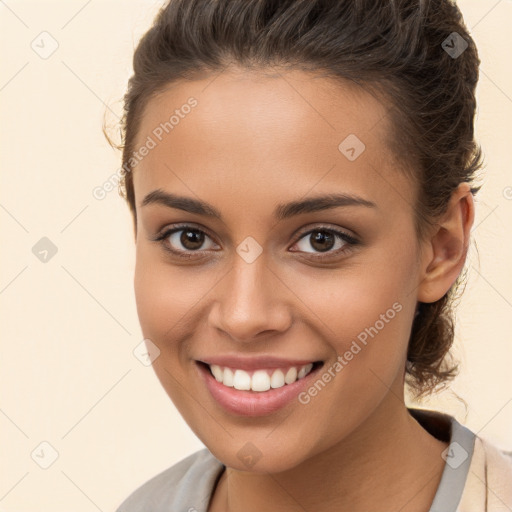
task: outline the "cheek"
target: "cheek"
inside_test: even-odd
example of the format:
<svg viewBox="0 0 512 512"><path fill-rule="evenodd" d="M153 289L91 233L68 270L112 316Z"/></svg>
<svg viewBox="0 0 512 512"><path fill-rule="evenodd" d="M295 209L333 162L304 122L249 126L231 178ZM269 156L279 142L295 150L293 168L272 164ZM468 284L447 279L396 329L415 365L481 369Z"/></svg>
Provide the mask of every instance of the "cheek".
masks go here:
<svg viewBox="0 0 512 512"><path fill-rule="evenodd" d="M401 322L399 311L405 308L405 304L411 301L412 294L408 296L410 290L402 276L393 274L384 270L380 276L378 267L369 267L365 265L357 268L324 274L315 273L308 276L304 275L299 279L295 279L294 291L305 305L304 313L316 318L315 324L320 324L327 334L326 338L331 339L339 334L339 338L355 337L366 328L372 326L377 322L380 329L384 320L386 326Z"/></svg>
<svg viewBox="0 0 512 512"><path fill-rule="evenodd" d="M412 295L407 298L408 288L399 277L390 275L379 285L375 279L380 268L373 267L371 273L366 266L336 278L325 277L319 280L318 276L300 283L306 287L297 294L305 298L311 324L317 328L316 337L324 340L329 347L332 355L328 365L323 370L320 377L326 384L314 384L307 392L306 400L325 404L325 407L318 407L319 423L335 425L331 432L324 434L326 445L336 440L341 433L355 427L377 407L391 390L400 397L401 375L405 368L405 360L414 305L410 303ZM335 408L328 404L336 404Z"/></svg>
<svg viewBox="0 0 512 512"><path fill-rule="evenodd" d="M137 309L139 320L144 336L155 340L159 345L166 340L166 334L181 317L185 316L191 305L187 299L185 292L186 288L180 281L179 274L171 269L170 265L165 265L155 257L154 250L137 244L134 282L134 289Z"/></svg>
<svg viewBox="0 0 512 512"><path fill-rule="evenodd" d="M390 386L404 364L415 305L413 277L414 273L413 259L403 254L399 255L392 251L380 250L378 256L371 261L323 274L316 272L295 281L296 285L294 289L307 307L304 312L319 330L319 336L328 342L333 352L333 357L342 356L344 360L343 379L348 379L357 387L369 384L368 379L377 380L377 376Z"/></svg>
<svg viewBox="0 0 512 512"><path fill-rule="evenodd" d="M180 339L186 339L197 327L197 316L201 309L203 302L214 285L216 276L212 276L207 269L194 268L185 266L181 267L170 264L158 250L141 242L137 247L134 281L134 289L137 309L139 320L144 336L154 340L162 349L169 348L178 343Z"/></svg>

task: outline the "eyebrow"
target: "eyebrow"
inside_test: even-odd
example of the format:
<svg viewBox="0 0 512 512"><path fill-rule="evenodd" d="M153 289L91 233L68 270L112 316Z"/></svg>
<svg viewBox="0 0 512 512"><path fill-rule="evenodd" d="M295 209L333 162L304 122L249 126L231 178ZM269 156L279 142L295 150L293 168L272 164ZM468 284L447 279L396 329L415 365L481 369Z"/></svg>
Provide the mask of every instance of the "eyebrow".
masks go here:
<svg viewBox="0 0 512 512"><path fill-rule="evenodd" d="M277 205L273 213L274 217L279 220L283 220L300 214L309 213L340 207L355 206L361 206L369 208L378 208L375 203L353 194L341 194L337 193L313 197L303 200L298 200ZM181 196L166 192L161 189L156 189L145 196L145 197L139 206L143 207L150 204L159 204L170 208L179 209L191 213L216 218L222 221L222 216L219 210L204 201L187 197Z"/></svg>

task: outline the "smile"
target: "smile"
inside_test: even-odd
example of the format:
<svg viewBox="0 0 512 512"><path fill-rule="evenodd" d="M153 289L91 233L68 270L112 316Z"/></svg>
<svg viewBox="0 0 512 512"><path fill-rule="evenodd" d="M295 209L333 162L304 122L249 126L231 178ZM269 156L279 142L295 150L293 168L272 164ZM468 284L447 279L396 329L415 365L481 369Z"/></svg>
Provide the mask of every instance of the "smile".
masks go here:
<svg viewBox="0 0 512 512"><path fill-rule="evenodd" d="M299 367L292 366L288 368L278 369L258 369L254 371L248 371L215 365L209 365L210 371L217 381L227 387L231 387L240 390L249 390L257 392L264 392L270 389L276 389L293 383L309 374L313 367L313 362Z"/></svg>
<svg viewBox="0 0 512 512"><path fill-rule="evenodd" d="M260 416L269 415L296 401L298 396L313 382L324 363L320 361L311 362L301 361L300 364L288 365L283 361L267 364L263 361L253 361L244 363L239 361L239 365L247 368L236 368L236 363L233 359L227 366L200 361L196 361L196 367L201 380L204 384L211 398L227 412L239 416Z"/></svg>

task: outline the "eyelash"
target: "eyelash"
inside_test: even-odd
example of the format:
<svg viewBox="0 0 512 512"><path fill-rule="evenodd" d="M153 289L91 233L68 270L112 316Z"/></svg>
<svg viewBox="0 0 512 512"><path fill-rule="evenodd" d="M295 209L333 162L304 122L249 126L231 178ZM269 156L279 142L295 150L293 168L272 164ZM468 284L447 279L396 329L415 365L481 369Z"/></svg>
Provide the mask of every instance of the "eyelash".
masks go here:
<svg viewBox="0 0 512 512"><path fill-rule="evenodd" d="M324 253L316 253L321 256L314 256L311 258L317 261L322 261L343 253L350 253L356 246L360 244L358 240L344 232L327 226L317 226L307 231L299 234L297 239L293 245L294 245L307 235L320 231L333 234L342 239L346 243L344 247L335 251L328 251ZM173 234L188 229L195 232L202 233L211 238L205 231L189 224L183 224L172 227L166 230L160 235L152 240L156 242L160 242L164 250L180 258L188 259L195 258L194 253L200 252L200 250L194 251L179 251L170 248L166 241L167 238ZM294 252L303 252L301 251L291 251Z"/></svg>

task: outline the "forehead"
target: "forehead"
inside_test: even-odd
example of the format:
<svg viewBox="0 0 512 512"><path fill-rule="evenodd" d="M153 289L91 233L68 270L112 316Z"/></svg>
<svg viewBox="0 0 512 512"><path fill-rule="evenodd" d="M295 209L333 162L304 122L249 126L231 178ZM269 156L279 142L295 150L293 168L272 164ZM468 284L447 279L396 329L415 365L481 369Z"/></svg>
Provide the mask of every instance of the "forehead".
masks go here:
<svg viewBox="0 0 512 512"><path fill-rule="evenodd" d="M231 71L193 81L175 83L148 102L142 118L135 146L136 151L143 146L151 146L133 172L137 208L145 195L158 188L196 195L217 204L220 210L243 206L255 208L272 199L274 203L303 196L310 191L318 192L335 191L358 194L387 207L407 206L396 202L410 195L412 185L398 170L397 155L393 154L387 144L391 126L385 102L349 83L342 83L301 71L266 73Z"/></svg>

